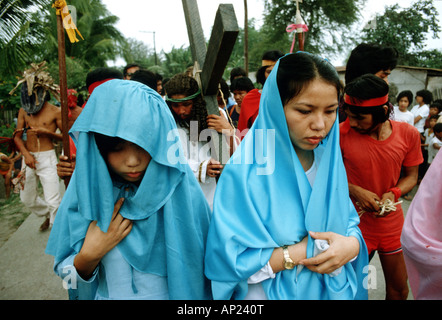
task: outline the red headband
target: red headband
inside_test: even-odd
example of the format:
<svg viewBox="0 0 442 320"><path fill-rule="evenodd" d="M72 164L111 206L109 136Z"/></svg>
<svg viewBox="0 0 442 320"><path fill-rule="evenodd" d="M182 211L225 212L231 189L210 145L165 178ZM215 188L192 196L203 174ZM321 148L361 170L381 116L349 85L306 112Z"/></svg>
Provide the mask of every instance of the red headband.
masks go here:
<svg viewBox="0 0 442 320"><path fill-rule="evenodd" d="M104 80L98 81L97 81L93 83L90 86L89 84L88 91L90 95L94 90L95 88L104 83L110 80L115 79L113 78L109 78Z"/></svg>
<svg viewBox="0 0 442 320"><path fill-rule="evenodd" d="M375 98L366 100L364 100L349 96L349 95L345 94L344 98L344 102L347 104L355 106L364 107L369 107L382 106L388 103L388 94L382 97Z"/></svg>

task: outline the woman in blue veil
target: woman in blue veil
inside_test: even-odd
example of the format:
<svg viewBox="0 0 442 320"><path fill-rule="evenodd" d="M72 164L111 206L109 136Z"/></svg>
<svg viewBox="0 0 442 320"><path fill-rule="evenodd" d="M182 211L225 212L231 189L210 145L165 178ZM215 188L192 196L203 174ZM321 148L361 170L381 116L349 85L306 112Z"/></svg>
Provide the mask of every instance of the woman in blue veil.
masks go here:
<svg viewBox="0 0 442 320"><path fill-rule="evenodd" d="M203 265L205 245L210 215L210 209L200 187L182 154L181 145L174 120L166 104L159 94L141 83L125 80L110 80L95 89L81 114L70 131L77 148L75 171L58 210L45 252L54 256L54 271L63 279L72 299L211 299L210 286L204 275ZM82 271L87 260L85 247L90 248L90 230L100 229L103 234L113 230L117 219L128 229L121 240L102 257L91 274ZM122 152L123 158L114 158L127 148L149 160L142 170L137 167L134 173L123 166L114 165L116 159L133 159ZM90 253L96 254L98 250L86 250Z"/></svg>
<svg viewBox="0 0 442 320"><path fill-rule="evenodd" d="M309 53L299 52L280 59L266 81L260 103L259 114L254 124L224 169L217 187L214 203L214 210L208 236L205 261L205 274L212 282L212 292L215 299L368 299L367 291L364 285L368 262L366 247L358 227L359 217L349 198L347 178L339 146L339 126L337 116L338 102L342 89L337 72L328 61ZM229 201L222 200L229 193Z"/></svg>

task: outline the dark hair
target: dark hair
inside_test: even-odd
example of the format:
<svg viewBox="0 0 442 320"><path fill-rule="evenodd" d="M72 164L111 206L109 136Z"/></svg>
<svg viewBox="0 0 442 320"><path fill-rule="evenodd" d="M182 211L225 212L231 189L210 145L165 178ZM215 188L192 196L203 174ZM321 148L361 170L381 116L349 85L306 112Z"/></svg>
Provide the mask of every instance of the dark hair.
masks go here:
<svg viewBox="0 0 442 320"><path fill-rule="evenodd" d="M137 67L141 69L141 66L139 64L135 63L131 63L131 64L126 65L123 70L123 73L125 77L127 74L127 70L133 67Z"/></svg>
<svg viewBox="0 0 442 320"><path fill-rule="evenodd" d="M217 94L220 95L221 95L222 92L223 99L227 101L228 97L229 99L230 93L229 87L228 85L224 79L221 79L220 82L219 89Z"/></svg>
<svg viewBox="0 0 442 320"><path fill-rule="evenodd" d="M262 57L262 60L268 60L273 61L276 63L280 58L284 56L284 55L281 51L275 50L271 50L273 51L266 51ZM256 73L256 81L263 86L264 86L266 79L265 71L272 65L262 65L264 66L260 67Z"/></svg>
<svg viewBox="0 0 442 320"><path fill-rule="evenodd" d="M95 141L101 155L107 164L107 156L109 152L115 151L117 146L121 143L125 141L124 139L117 137L113 137L94 132Z"/></svg>
<svg viewBox="0 0 442 320"><path fill-rule="evenodd" d="M433 132L438 133L442 132L442 123L439 122L438 124L437 122L433 128Z"/></svg>
<svg viewBox="0 0 442 320"><path fill-rule="evenodd" d="M240 77L247 76L246 72L243 68L239 67L236 67L232 69L230 73L230 83L234 82L233 81L236 77Z"/></svg>
<svg viewBox="0 0 442 320"><path fill-rule="evenodd" d="M130 80L131 81L136 81L144 84L156 91L157 85L157 76L152 72L148 70L144 69L140 69L133 73L133 74Z"/></svg>
<svg viewBox="0 0 442 320"><path fill-rule="evenodd" d="M442 111L442 104L437 102L433 102L430 106L430 108L437 108L439 113L440 112Z"/></svg>
<svg viewBox="0 0 442 320"><path fill-rule="evenodd" d="M411 91L409 90L404 90L399 93L397 97L397 101L399 104L399 100L405 97L407 98L409 102L409 107L413 101L413 95Z"/></svg>
<svg viewBox="0 0 442 320"><path fill-rule="evenodd" d="M433 95L432 95L431 91L424 89L416 92L416 97L419 96L423 98L423 102L426 104L430 104L431 103L433 99Z"/></svg>
<svg viewBox="0 0 442 320"><path fill-rule="evenodd" d="M438 120L439 119L439 115L431 115L429 118L429 120L434 119Z"/></svg>
<svg viewBox="0 0 442 320"><path fill-rule="evenodd" d="M284 55L285 54L280 51L276 50L272 50L264 53L262 57L262 60L269 60L277 62L280 58L284 56Z"/></svg>
<svg viewBox="0 0 442 320"><path fill-rule="evenodd" d="M109 79L124 79L123 74L119 70L112 68L105 67L101 67L93 70L87 74L86 79L86 85L89 89L89 86L95 82L104 80Z"/></svg>
<svg viewBox="0 0 442 320"><path fill-rule="evenodd" d="M376 44L362 43L353 49L346 65L345 80L347 84L366 73L374 74L382 70L392 70L396 67L398 58L398 52L395 48L387 46L383 46Z"/></svg>
<svg viewBox="0 0 442 320"><path fill-rule="evenodd" d="M290 100L301 92L305 86L306 86L316 79L321 79L334 86L336 86L338 100L342 92L342 85L339 79L339 76L335 68L326 60L318 56L304 52L293 53L280 59L279 66L277 72L277 80L281 101L283 105L287 104Z"/></svg>
<svg viewBox="0 0 442 320"><path fill-rule="evenodd" d="M195 94L198 92L199 88L197 81L193 78L184 73L173 76L164 86L167 96L171 97L171 96L179 94L185 95L187 97ZM190 121L198 121L198 133L201 133L202 130L207 129L207 121L206 119L208 115L205 102L201 94L192 99L193 105L190 116ZM166 100L167 103L176 121L177 122L183 125L186 125L186 122L177 116L171 107L171 103Z"/></svg>
<svg viewBox="0 0 442 320"><path fill-rule="evenodd" d="M382 79L372 74L366 74L353 80L345 86L345 93L352 97L362 101L385 96L389 91L389 85ZM380 123L384 122L388 119L392 109L389 107L386 113L382 105L369 107L363 107L351 105L344 103L343 106L344 110L348 109L355 114L372 114L373 118L373 128ZM389 106L387 101L385 105Z"/></svg>
<svg viewBox="0 0 442 320"><path fill-rule="evenodd" d="M233 80L230 87L231 92L233 92L235 90L247 91L248 92L254 89L254 86L252 81L247 77L241 77Z"/></svg>

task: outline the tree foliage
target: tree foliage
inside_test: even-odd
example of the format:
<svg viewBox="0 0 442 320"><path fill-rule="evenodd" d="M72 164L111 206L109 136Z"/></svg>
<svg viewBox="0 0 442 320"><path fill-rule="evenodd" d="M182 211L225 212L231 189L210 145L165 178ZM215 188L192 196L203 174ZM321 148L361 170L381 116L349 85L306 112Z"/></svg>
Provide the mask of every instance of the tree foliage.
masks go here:
<svg viewBox="0 0 442 320"><path fill-rule="evenodd" d="M377 17L374 29L366 28L359 33L354 31L362 17L360 12L367 0L306 0L300 4L301 14L309 29L306 35L305 50L332 58L336 54L351 50L357 43L364 41L394 46L400 53L400 64L436 68L442 68L442 53L438 50L426 50L425 41L428 36L437 38L440 31L438 24L438 14L431 0L419 0L409 8L404 9L396 5L387 7L383 15ZM183 71L193 63L189 47L172 48L169 52L158 52L156 59L152 48L135 39L126 39L116 27L118 17L111 14L100 0L69 0L68 3L75 9L76 23L85 40L72 44L66 39L66 61L69 87L78 89L83 86L86 75L92 69L108 65L112 61L123 59L125 63L137 62L144 67L161 74L166 78ZM51 7L53 0L0 0L0 79L3 86L3 93L17 81L16 77L32 62L48 61L49 70L54 79L58 82L58 47L55 9ZM265 4L263 27L257 28L253 19L248 21L249 69L251 73L260 67L262 54L269 50L289 51L294 34L286 33L286 27L295 22L296 4L293 0L263 0ZM234 67L244 67L244 30L241 29L223 78L228 79L230 70ZM3 108L10 108L18 103L17 98L2 94L0 101Z"/></svg>
<svg viewBox="0 0 442 320"><path fill-rule="evenodd" d="M354 34L351 31L352 25L357 22L360 17L360 10L365 3L365 0L342 0L338 1L322 0L317 0L313 1L304 1L300 5L301 16L310 30L306 33L305 44L305 50L314 53L318 53L331 55L336 54L340 51L343 46L347 46L353 44L355 40ZM289 34L285 31L287 26L296 22L296 3L291 0L265 0L265 11L266 11L263 30L264 35L263 40L268 49L278 49L284 52L289 51L294 34Z"/></svg>
<svg viewBox="0 0 442 320"><path fill-rule="evenodd" d="M386 8L383 15L376 17L375 23L369 28L364 29L362 39L367 42L373 42L394 47L399 51L399 64L424 67L442 68L442 51L434 50L429 51L425 50L425 42L430 35L434 38L439 38L438 34L441 30L438 24L438 13L431 0L419 0L411 5L409 8L402 8L397 4Z"/></svg>

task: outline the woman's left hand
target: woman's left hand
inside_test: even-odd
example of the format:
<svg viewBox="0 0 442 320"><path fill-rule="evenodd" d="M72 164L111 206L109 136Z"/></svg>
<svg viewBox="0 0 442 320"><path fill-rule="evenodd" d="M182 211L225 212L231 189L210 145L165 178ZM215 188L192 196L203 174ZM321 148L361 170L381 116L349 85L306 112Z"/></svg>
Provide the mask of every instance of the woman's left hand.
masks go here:
<svg viewBox="0 0 442 320"><path fill-rule="evenodd" d="M359 242L355 237L351 236L349 237L343 236L333 232L310 232L311 237L314 239L320 239L328 241L330 248L314 257L300 261L300 264L306 267L311 271L323 274L329 274L342 266L358 255L359 251Z"/></svg>

